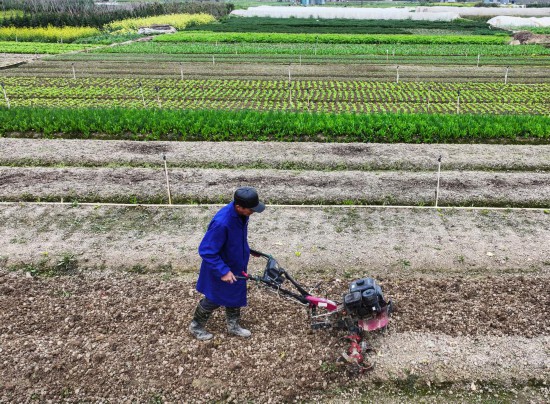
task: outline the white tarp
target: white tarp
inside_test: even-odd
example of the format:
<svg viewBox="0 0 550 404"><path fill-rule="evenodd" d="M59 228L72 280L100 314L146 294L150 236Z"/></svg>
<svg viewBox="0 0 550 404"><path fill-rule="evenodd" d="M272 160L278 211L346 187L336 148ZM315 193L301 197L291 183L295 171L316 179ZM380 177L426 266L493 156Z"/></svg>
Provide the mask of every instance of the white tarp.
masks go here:
<svg viewBox="0 0 550 404"><path fill-rule="evenodd" d="M528 18L517 17L503 16L499 16L489 19L487 23L494 27L501 28L508 28L531 27L550 27L550 17L546 17L538 18L534 17Z"/></svg>
<svg viewBox="0 0 550 404"><path fill-rule="evenodd" d="M331 19L345 19L404 20L408 19L415 20L444 21L450 21L460 18L456 9L451 11L438 13L423 13L415 12L415 8L410 7L402 8L364 8L342 7L293 7L259 6L257 7L251 7L246 10L235 10L231 14L239 16L247 17L300 18Z"/></svg>

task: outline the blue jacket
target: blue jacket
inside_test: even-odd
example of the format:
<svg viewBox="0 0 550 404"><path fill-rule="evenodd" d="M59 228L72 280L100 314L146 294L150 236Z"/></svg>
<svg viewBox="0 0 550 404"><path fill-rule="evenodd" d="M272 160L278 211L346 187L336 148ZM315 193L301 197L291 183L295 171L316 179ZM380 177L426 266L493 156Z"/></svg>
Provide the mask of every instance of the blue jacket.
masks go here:
<svg viewBox="0 0 550 404"><path fill-rule="evenodd" d="M200 244L198 251L202 259L202 262L196 288L198 292L202 293L211 301L225 307L239 307L246 306L247 302L246 293L246 280L239 279L231 285L220 278L231 270L235 276L239 276L246 271L250 256L250 251L247 239L248 223L248 217L243 218L236 213L233 201L216 213L209 225L206 233Z"/></svg>

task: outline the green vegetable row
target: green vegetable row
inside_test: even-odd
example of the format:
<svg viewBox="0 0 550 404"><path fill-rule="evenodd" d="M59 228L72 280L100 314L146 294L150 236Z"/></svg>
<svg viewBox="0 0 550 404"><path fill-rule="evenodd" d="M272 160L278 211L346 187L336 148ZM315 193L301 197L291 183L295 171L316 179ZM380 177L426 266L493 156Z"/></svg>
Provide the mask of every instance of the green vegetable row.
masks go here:
<svg viewBox="0 0 550 404"><path fill-rule="evenodd" d="M62 43L51 43L29 42L16 42L0 41L0 53L9 53L32 54L58 54L93 47L89 45L70 44Z"/></svg>
<svg viewBox="0 0 550 404"><path fill-rule="evenodd" d="M420 143L499 142L548 142L550 138L550 117L542 116L431 115L427 114L359 114L299 113L243 111L204 111L145 109L90 109L0 108L0 135L8 136L12 134L32 136L37 133L49 137L166 140L251 141L290 141Z"/></svg>
<svg viewBox="0 0 550 404"><path fill-rule="evenodd" d="M449 35L445 36L433 35L418 35L380 34L376 35L350 34L297 34L275 33L218 33L203 31L183 31L172 34L161 35L154 38L155 42L224 42L273 43L326 43L341 44L345 43L352 44L481 44L504 45L511 39L507 36L459 35Z"/></svg>
<svg viewBox="0 0 550 404"><path fill-rule="evenodd" d="M400 44L343 44L321 43L317 45L309 43L252 43L246 42L232 43L220 42L220 44L196 42L191 43L187 42L181 43L136 42L131 44L100 48L93 53L133 53L156 54L274 54L311 55L377 55L388 56L388 61L393 61L395 56L469 56L474 61L479 53L482 62L486 56L533 56L550 55L550 49L540 45L509 46L478 44L440 44L436 45Z"/></svg>

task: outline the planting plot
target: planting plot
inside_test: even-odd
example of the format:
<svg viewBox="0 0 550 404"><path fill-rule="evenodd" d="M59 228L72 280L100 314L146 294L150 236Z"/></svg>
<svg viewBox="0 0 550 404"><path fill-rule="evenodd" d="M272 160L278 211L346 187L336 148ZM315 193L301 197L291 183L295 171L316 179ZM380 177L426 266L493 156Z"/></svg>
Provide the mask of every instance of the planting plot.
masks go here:
<svg viewBox="0 0 550 404"><path fill-rule="evenodd" d="M391 83L355 81L309 81L234 80L122 79L87 78L64 79L48 78L24 78L6 77L4 83L12 106L26 107L30 106L47 107L118 107L131 108L156 107L170 109L279 110L320 112L377 113L393 112L410 113L436 113L447 114L458 113L503 114L537 114L546 115L550 113L550 85L498 84L406 83Z"/></svg>
<svg viewBox="0 0 550 404"><path fill-rule="evenodd" d="M300 65L294 55L290 61L286 55L282 61L277 55L269 59L252 60L257 56L226 55L228 57L215 56L215 64L212 63L212 56L198 56L194 61L194 56L154 55L122 55L110 54L100 55L80 53L60 56L64 60L49 60L22 66L2 72L3 77L22 77L51 78L56 77L73 78L72 67L74 62L77 78L87 77L124 78L168 78L181 79L182 72L184 79L234 79L261 80L288 80L289 62L292 80L313 80L346 81L350 80L396 82L397 65L389 65L384 61L366 66L356 63L326 63L319 65L313 63ZM504 84L506 73L506 66L487 66L475 67L475 59L471 58L470 66L436 66L430 58L430 66L399 64L399 82L491 82ZM508 70L508 83L550 83L547 66L513 66ZM233 63L236 57L239 63Z"/></svg>

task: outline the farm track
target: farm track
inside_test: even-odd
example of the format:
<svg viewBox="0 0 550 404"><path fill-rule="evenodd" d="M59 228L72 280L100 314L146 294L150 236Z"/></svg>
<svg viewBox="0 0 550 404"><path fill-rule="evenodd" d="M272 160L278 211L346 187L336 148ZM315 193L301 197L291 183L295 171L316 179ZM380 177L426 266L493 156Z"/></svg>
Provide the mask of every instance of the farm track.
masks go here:
<svg viewBox="0 0 550 404"><path fill-rule="evenodd" d="M73 62L77 77L103 77L180 78L182 71L185 79L202 79L211 78L261 80L281 80L288 79L288 64L260 63L244 63L234 64L230 63L194 62L188 63L166 62L154 60L142 61L58 61L54 59L41 61L2 71L2 77L62 77L71 78ZM505 66L485 66L432 66L399 65L400 81L412 82L504 82ZM384 65L347 65L343 64L301 65L296 63L291 65L292 80L361 80L394 82L396 78L396 64ZM547 66L518 66L509 70L508 83L550 83Z"/></svg>

